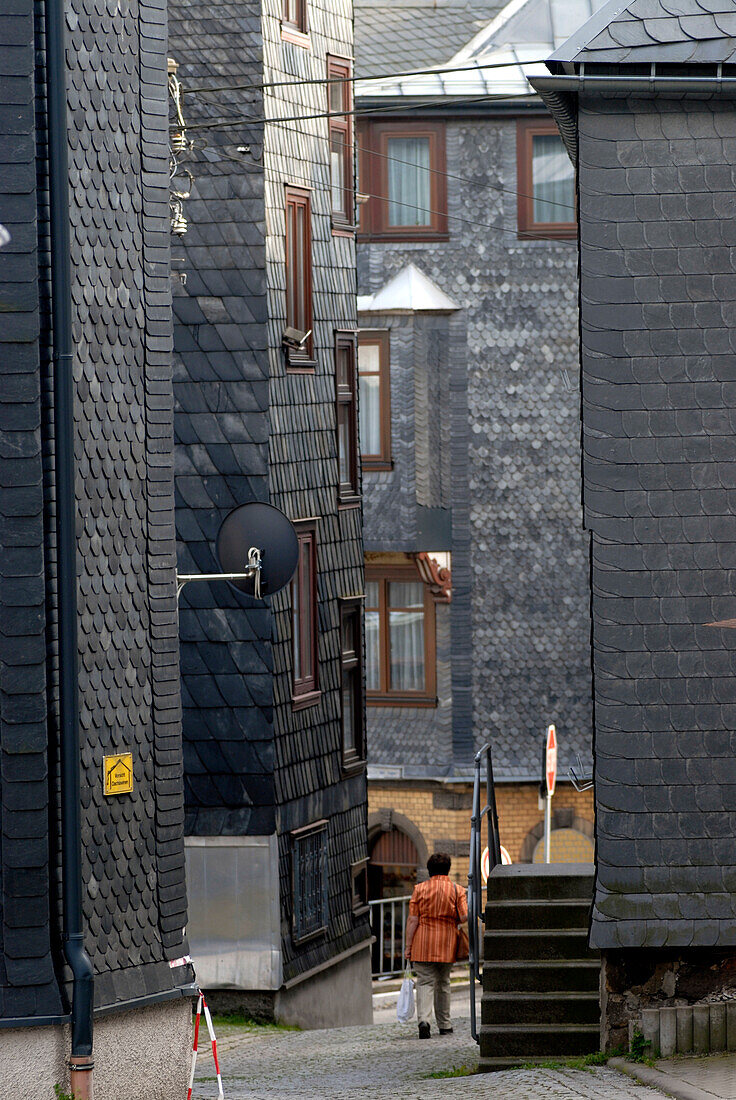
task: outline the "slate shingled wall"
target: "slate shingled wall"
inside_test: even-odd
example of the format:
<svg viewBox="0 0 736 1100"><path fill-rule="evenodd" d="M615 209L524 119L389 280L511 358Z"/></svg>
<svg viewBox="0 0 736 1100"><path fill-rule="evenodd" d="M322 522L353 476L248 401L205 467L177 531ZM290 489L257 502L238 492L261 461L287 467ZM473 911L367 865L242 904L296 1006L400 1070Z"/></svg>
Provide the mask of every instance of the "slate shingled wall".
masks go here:
<svg viewBox="0 0 736 1100"><path fill-rule="evenodd" d="M735 631L711 629L703 624L734 616L736 408L736 278L733 273L736 113L731 103L657 100L581 100L579 120L583 424L585 522L592 534L592 579L597 847L598 871L591 942L599 948L728 946L736 943L736 912L732 841L736 824L736 786L733 781L736 718Z"/></svg>
<svg viewBox="0 0 736 1100"><path fill-rule="evenodd" d="M467 775L475 749L492 737L497 779L539 781L542 732L547 721L556 720L560 739L560 775L580 754L589 762L592 724L590 693L588 550L580 506L576 244L517 239L516 123L514 119L452 119L448 114L446 136L449 241L434 243L359 243L359 291L372 294L412 261L462 308L454 315L448 367L451 379L453 468L449 494L453 510L453 697L453 767ZM365 475L366 541L382 537L391 520L400 532L404 515L383 493L384 474ZM404 711L386 720L385 708L368 710L370 759L389 764L385 751L400 743ZM400 409L391 426L401 450L411 429ZM379 515L372 500L375 488L377 500L393 509ZM390 763L411 763L397 755Z"/></svg>
<svg viewBox="0 0 736 1100"><path fill-rule="evenodd" d="M361 509L338 510L335 414L334 331L355 329L354 240L332 235L329 212L327 120L264 126L263 116L317 114L327 109L324 84L260 91L260 83L326 77L326 55L352 56L351 7L345 0L310 4L310 51L280 39L280 4L173 1L170 46L185 85L254 85L253 91L186 95L186 114L197 144L189 163L196 180L185 210L190 230L177 248L188 281L175 289L176 346L177 522L180 567L201 571L214 567L211 548L221 520L232 507L252 499L269 500L294 520L318 516L319 704L297 712L291 704L291 597L289 587L263 608L232 594L224 584L188 587L180 605L188 832L197 835L278 835L284 979L300 975L368 938L366 919L353 919L350 865L365 857L365 782L362 774L343 777L341 766L339 597L363 594ZM285 323L284 240L284 184L311 188L316 369L313 375L287 374L280 343ZM329 819L330 935L297 948L291 943L292 891L292 830L325 818ZM223 117L223 111L240 117L232 127L206 128L206 121Z"/></svg>
<svg viewBox="0 0 736 1100"><path fill-rule="evenodd" d="M70 201L78 523L79 674L82 783L83 901L88 947L96 971L95 1004L110 1006L171 990L192 977L188 967L171 970L167 961L187 950L181 935L186 916L183 846L183 805L173 540L173 466L167 145L166 12L161 0L145 0L133 14L79 0L67 14ZM0 719L2 728L3 882L2 980L4 1016L56 1015L65 1008L51 964L58 961L58 830L55 564L53 526L53 420L50 361L47 197L35 184L45 178L42 32L30 4L1 24L11 33L4 55L14 69L1 97L12 104L1 148L14 167L1 175L10 196L1 207L13 239L2 257L4 335L2 398L7 417L0 454L0 482L4 496L0 559L3 594ZM134 755L134 794L106 800L102 793L103 754L126 750ZM49 862L49 821L53 844Z"/></svg>
<svg viewBox="0 0 736 1100"><path fill-rule="evenodd" d="M194 150L183 162L196 178L185 208L189 232L173 249L175 268L186 274L186 285L175 281L176 513L180 572L217 572L213 549L220 523L231 509L250 500L269 500L268 455L269 413L262 143L263 92L259 89L207 96L187 93L188 87L257 84L263 80L259 3L173 1L170 5L170 53L180 66L187 122L196 128ZM179 601L187 822L187 835L270 835L274 828L271 624L270 610L234 593L226 583L188 585ZM221 118L225 112L255 119L232 130L206 127L207 120ZM250 155L238 155L235 147L242 142L250 144Z"/></svg>
<svg viewBox="0 0 736 1100"><path fill-rule="evenodd" d="M334 348L335 330L356 330L355 239L332 233L330 212L328 126L325 118L279 123L278 118L319 115L328 109L325 85L299 84L267 96L264 160L267 250L271 432L269 442L270 499L294 520L317 517L318 641L320 699L315 706L295 711L291 703L291 603L288 589L274 598L274 714L276 745L275 784L279 841L285 981L366 940L370 933L366 918L353 918L350 865L366 857L366 799L364 774L342 775L341 758L340 599L364 593L361 507L338 508ZM286 184L310 189L315 367L314 374L288 373L280 344L285 322L284 218ZM280 39L280 0L264 0L263 11L264 81L325 79L328 55L352 57L352 6L349 0L309 0L310 50ZM298 948L291 943L291 843L288 832L323 818L329 819L330 928L326 938Z"/></svg>

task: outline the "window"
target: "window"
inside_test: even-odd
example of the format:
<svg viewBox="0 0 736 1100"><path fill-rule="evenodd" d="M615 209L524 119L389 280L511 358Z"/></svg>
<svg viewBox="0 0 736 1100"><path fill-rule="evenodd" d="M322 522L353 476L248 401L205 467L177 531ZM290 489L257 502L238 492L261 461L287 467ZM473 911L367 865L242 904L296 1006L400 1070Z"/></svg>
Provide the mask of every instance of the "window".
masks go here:
<svg viewBox="0 0 736 1100"><path fill-rule="evenodd" d="M312 330L311 247L311 229L310 196L308 191L287 186L286 195L285 270L286 276L286 325L306 333ZM313 361L313 338L311 333L303 347L287 350L287 365L291 367L312 369L315 365Z"/></svg>
<svg viewBox="0 0 736 1100"><path fill-rule="evenodd" d="M361 208L361 234L372 239L402 240L413 239L431 240L447 238L447 211L444 128L441 123L410 126L398 123L370 123L360 128L361 187L372 196Z"/></svg>
<svg viewBox="0 0 736 1100"><path fill-rule="evenodd" d="M356 388L355 337L353 333L337 333L335 348L336 378L336 411L339 484L338 496L340 503L359 504L357 418L356 411Z"/></svg>
<svg viewBox="0 0 736 1100"><path fill-rule="evenodd" d="M292 661L293 705L299 707L310 705L318 701L317 602L316 535L313 526L297 525L297 536L299 547L299 559L292 585Z"/></svg>
<svg viewBox="0 0 736 1100"><path fill-rule="evenodd" d="M292 888L293 908L292 935L295 942L301 942L326 932L328 924L327 821L320 821L292 833Z"/></svg>
<svg viewBox="0 0 736 1100"><path fill-rule="evenodd" d="M361 655L362 649L361 616L360 604L353 602L344 602L341 607L341 651L342 721L342 752L344 765L349 766L362 762L365 758L365 749Z"/></svg>
<svg viewBox="0 0 736 1100"><path fill-rule="evenodd" d="M353 914L357 916L365 914L369 911L368 876L368 860L364 860L351 864L352 892L352 908Z"/></svg>
<svg viewBox="0 0 736 1100"><path fill-rule="evenodd" d="M307 18L308 0L282 0L282 25L281 30L283 38L301 45L310 45L307 37L308 27Z"/></svg>
<svg viewBox="0 0 736 1100"><path fill-rule="evenodd" d="M365 631L366 635L366 679L367 701L369 705L401 705L436 706L435 636L434 603L414 564L394 565L383 568L369 565L366 569Z"/></svg>
<svg viewBox="0 0 736 1100"><path fill-rule="evenodd" d="M518 232L520 237L535 238L570 238L576 236L576 208L574 170L553 120L537 119L533 120L519 120L517 124L517 160Z"/></svg>
<svg viewBox="0 0 736 1100"><path fill-rule="evenodd" d="M350 61L328 56L327 69L328 80L339 80L339 83L328 83L329 138L330 146L331 202L333 228L353 228L354 216L354 186L352 120L351 114L353 101L351 76L352 72ZM345 112L335 116L333 112Z"/></svg>
<svg viewBox="0 0 736 1100"><path fill-rule="evenodd" d="M389 332L385 330L362 330L358 336L359 404L359 430L360 448L363 468L370 470L388 470L392 468L391 447L389 345Z"/></svg>

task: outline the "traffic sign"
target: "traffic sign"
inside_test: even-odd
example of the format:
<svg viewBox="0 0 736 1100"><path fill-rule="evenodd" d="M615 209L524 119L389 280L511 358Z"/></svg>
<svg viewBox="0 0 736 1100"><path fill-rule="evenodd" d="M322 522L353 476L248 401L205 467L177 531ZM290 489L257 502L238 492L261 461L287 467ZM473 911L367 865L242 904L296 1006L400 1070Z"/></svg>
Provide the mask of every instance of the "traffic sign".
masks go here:
<svg viewBox="0 0 736 1100"><path fill-rule="evenodd" d="M547 726L546 742L545 765L546 784L548 797L550 797L554 794L557 770L557 745L556 730L554 725Z"/></svg>
<svg viewBox="0 0 736 1100"><path fill-rule="evenodd" d="M484 885L488 881L490 864L489 848L485 847L481 856L481 874ZM512 861L508 852L504 846L500 846L501 861L502 865L510 865Z"/></svg>

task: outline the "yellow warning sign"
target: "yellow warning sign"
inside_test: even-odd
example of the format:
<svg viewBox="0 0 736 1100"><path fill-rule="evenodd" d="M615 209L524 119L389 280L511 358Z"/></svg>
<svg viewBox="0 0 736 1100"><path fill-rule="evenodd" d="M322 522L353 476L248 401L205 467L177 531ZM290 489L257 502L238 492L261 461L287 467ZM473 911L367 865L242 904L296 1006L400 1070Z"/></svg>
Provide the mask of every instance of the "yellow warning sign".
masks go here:
<svg viewBox="0 0 736 1100"><path fill-rule="evenodd" d="M104 781L104 794L107 796L131 793L133 789L133 766L132 753L123 753L104 757L103 771Z"/></svg>

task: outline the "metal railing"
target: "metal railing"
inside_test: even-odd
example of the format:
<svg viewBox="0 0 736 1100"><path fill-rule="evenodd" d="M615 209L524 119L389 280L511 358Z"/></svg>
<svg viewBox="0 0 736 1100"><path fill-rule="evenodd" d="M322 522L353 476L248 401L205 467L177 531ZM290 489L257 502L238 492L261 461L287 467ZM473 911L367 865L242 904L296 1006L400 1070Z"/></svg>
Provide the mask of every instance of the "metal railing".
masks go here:
<svg viewBox="0 0 736 1100"><path fill-rule="evenodd" d="M481 954L481 935L479 923L485 920L485 899L482 880L481 857L482 820L486 819L489 860L488 875L501 862L500 843L493 771L491 746L487 742L474 757L474 776L468 884L468 929L469 949L471 1033L475 1041L479 1042L476 1016L475 983L482 980L480 964ZM486 804L481 810L481 768L484 757L486 766Z"/></svg>
<svg viewBox="0 0 736 1100"><path fill-rule="evenodd" d="M404 955L406 943L405 934L410 896L403 896L369 901L371 927L374 938L372 953L372 978L376 978L396 976L402 974L406 965Z"/></svg>

